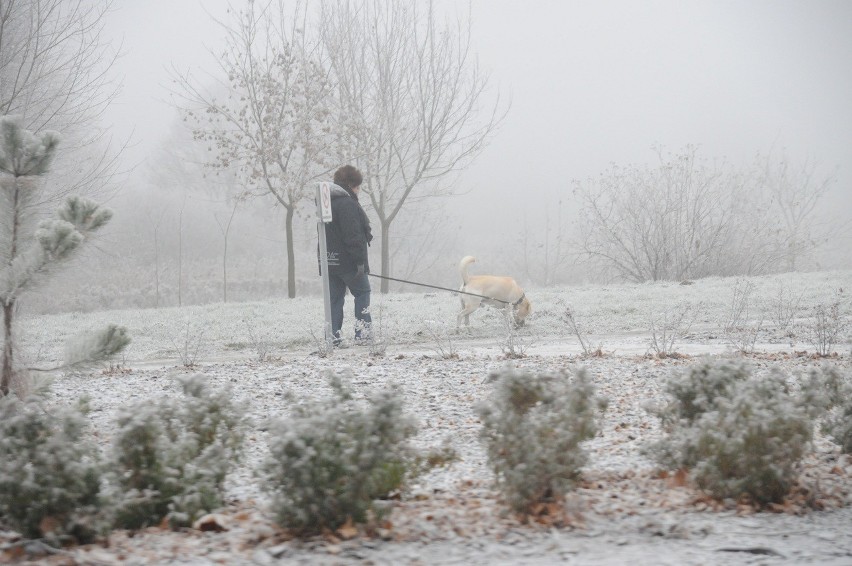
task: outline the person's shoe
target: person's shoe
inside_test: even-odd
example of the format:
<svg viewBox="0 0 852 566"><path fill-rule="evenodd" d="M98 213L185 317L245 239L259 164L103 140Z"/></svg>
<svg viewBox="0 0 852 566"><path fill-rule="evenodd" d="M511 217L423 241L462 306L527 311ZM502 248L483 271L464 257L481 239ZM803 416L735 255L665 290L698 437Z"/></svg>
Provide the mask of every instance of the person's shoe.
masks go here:
<svg viewBox="0 0 852 566"><path fill-rule="evenodd" d="M360 346L369 345L372 340L372 336L370 332L366 329L365 329L360 332L356 334L354 340L355 344Z"/></svg>
<svg viewBox="0 0 852 566"><path fill-rule="evenodd" d="M333 345L335 349L347 349L351 347L351 345L348 341L344 340L333 340Z"/></svg>

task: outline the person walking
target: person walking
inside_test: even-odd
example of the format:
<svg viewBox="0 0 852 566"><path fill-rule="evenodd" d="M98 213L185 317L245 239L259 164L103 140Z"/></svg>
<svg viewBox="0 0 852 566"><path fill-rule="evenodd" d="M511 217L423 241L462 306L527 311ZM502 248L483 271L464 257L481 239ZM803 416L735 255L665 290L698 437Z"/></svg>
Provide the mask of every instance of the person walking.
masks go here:
<svg viewBox="0 0 852 566"><path fill-rule="evenodd" d="M368 247L372 239L370 222L358 200L363 177L360 171L352 165L344 165L335 172L330 193L331 201L332 221L325 224L327 248L333 343L337 348L344 344L341 334L346 290L350 291L354 298L355 330L355 343L362 343L369 338L372 320L369 313L371 290L368 276L369 270Z"/></svg>

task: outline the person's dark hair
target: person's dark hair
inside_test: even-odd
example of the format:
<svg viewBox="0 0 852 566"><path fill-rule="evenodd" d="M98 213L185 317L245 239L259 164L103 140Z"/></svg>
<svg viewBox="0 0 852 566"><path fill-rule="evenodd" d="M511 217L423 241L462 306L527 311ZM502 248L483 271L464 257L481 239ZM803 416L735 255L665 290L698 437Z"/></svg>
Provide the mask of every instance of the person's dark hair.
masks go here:
<svg viewBox="0 0 852 566"><path fill-rule="evenodd" d="M349 189L355 188L360 186L363 180L363 177L360 171L352 165L344 165L335 172L333 180L336 185Z"/></svg>

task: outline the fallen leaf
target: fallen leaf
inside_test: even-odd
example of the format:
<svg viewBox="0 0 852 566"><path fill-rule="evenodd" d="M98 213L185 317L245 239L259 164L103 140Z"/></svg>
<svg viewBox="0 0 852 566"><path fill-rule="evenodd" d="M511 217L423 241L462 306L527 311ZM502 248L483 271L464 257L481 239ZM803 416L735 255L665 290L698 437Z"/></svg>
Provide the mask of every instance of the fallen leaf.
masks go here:
<svg viewBox="0 0 852 566"><path fill-rule="evenodd" d="M39 530L44 534L51 533L55 531L58 526L58 521L54 517L50 516L46 516L40 521L39 526Z"/></svg>
<svg viewBox="0 0 852 566"><path fill-rule="evenodd" d="M228 530L226 526L227 520L223 515L217 514L209 514L197 519L193 525L194 529L204 532L222 532Z"/></svg>
<svg viewBox="0 0 852 566"><path fill-rule="evenodd" d="M685 487L688 482L688 473L686 469L682 468L676 471L675 474L667 479L667 482L670 487Z"/></svg>
<svg viewBox="0 0 852 566"><path fill-rule="evenodd" d="M353 538L358 535L358 529L352 524L351 518L347 518L347 521L341 527L336 530L337 534L344 540L348 540Z"/></svg>

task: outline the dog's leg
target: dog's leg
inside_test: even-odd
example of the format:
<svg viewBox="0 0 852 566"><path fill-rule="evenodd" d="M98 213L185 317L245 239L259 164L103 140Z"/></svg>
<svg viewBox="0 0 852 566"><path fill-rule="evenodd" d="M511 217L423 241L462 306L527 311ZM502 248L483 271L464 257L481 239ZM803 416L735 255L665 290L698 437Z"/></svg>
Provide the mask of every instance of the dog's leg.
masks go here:
<svg viewBox="0 0 852 566"><path fill-rule="evenodd" d="M464 318L465 322L465 326L469 326L469 314L463 304L462 310L457 314L457 325L456 327L458 331L461 327L461 323Z"/></svg>
<svg viewBox="0 0 852 566"><path fill-rule="evenodd" d="M517 321L517 317L515 316L517 308L510 304L506 304L501 309L502 314L509 325L514 329L518 329L519 325Z"/></svg>
<svg viewBox="0 0 852 566"><path fill-rule="evenodd" d="M466 327L469 327L469 315L476 310L479 306L479 301L475 301L469 302L462 298L462 310L458 313L457 318L457 329L459 329L461 324L462 319L464 319Z"/></svg>

